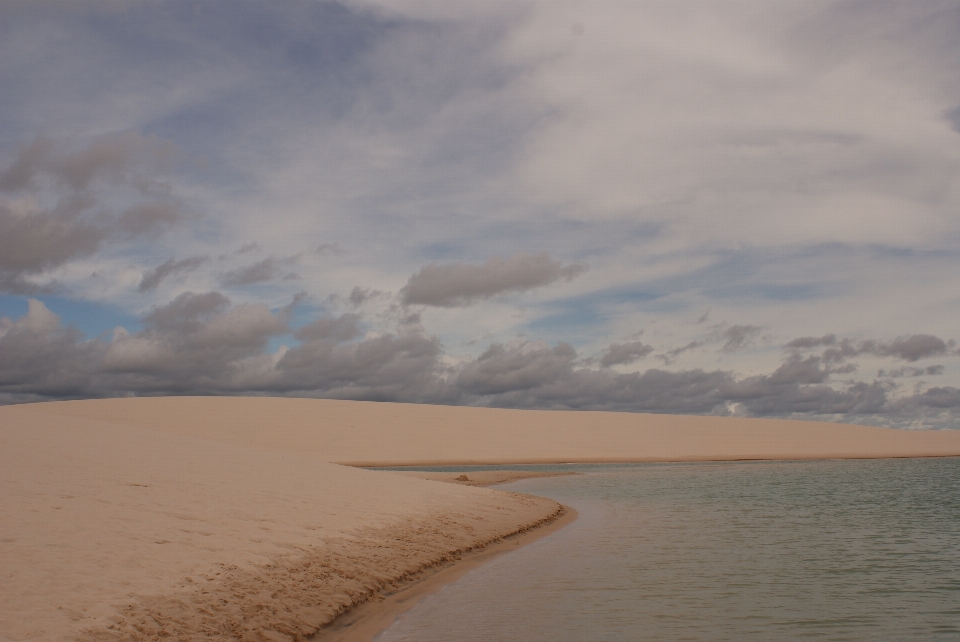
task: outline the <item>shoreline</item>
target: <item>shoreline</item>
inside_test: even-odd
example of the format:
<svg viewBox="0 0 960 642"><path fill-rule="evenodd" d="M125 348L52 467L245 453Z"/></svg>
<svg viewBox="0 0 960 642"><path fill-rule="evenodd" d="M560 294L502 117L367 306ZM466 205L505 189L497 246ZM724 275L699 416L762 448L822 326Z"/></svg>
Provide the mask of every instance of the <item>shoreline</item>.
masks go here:
<svg viewBox="0 0 960 642"><path fill-rule="evenodd" d="M460 554L458 559L449 560L428 568L396 585L394 590L377 594L341 613L334 620L306 639L315 642L371 642L405 612L416 606L423 598L458 580L471 571L498 557L532 543L565 527L578 518L578 514L572 507L561 505L558 512L534 525L500 537ZM547 472L498 470L486 475L471 473L474 478L460 479L458 473L435 473L415 471L384 471L431 481L470 486L488 487L524 479L576 475L581 473L570 472L553 473Z"/></svg>
<svg viewBox="0 0 960 642"><path fill-rule="evenodd" d="M586 458L580 459L562 458L558 459L486 460L430 460L398 463L394 462L333 462L341 465L356 468L378 470L401 473L416 472L412 470L404 472L404 468L411 469L445 467L457 468L507 466L536 466L630 464L655 463L704 463L749 462L830 461L888 459L904 459L949 458L960 457L960 451L943 453L901 454L814 454L809 456L792 454L746 457L739 456L677 457ZM573 472L569 473L558 472L539 476L578 474Z"/></svg>
<svg viewBox="0 0 960 642"><path fill-rule="evenodd" d="M578 513L570 507L562 505L557 513L538 524L504 536L460 554L459 558L447 561L429 568L399 584L395 591L379 594L380 600L373 598L357 604L340 614L330 623L305 639L315 642L371 642L379 634L391 626L398 617L415 606L425 597L458 580L471 571L496 558L541 539L567 526L578 518Z"/></svg>
<svg viewBox="0 0 960 642"><path fill-rule="evenodd" d="M441 472L406 470L393 470L383 471L425 480L477 487L488 487L526 479L576 475L582 474L573 471L567 472L537 471L509 470L500 469L497 470L454 472Z"/></svg>

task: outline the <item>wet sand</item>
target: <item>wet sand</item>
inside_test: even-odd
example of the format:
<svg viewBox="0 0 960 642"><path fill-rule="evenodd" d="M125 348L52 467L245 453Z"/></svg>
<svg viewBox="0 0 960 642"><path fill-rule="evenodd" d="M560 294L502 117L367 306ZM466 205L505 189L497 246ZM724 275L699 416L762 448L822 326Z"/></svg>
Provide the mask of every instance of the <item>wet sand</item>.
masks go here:
<svg viewBox="0 0 960 642"><path fill-rule="evenodd" d="M442 484L410 474L363 470L343 465L474 464L933 456L960 456L960 431L910 432L812 422L580 412L522 411L296 399L177 397L62 402L0 407L0 559L0 638L4 640L151 640L170 635L177 639L302 639L329 625L339 615L369 600L387 606L364 608L388 614L417 593L397 590L430 575L420 591L438 583L470 564L450 564L475 550L492 551L491 544L559 518L563 508L550 500L472 486L506 481L501 470L467 474L468 480ZM330 636L362 630L358 619L353 627L325 629Z"/></svg>
<svg viewBox="0 0 960 642"><path fill-rule="evenodd" d="M480 548L476 548L445 564L422 573L407 583L399 585L392 593L385 595L383 601L368 601L343 614L310 639L322 642L371 642L375 636L390 626L397 617L414 606L424 597L457 580L470 571L500 556L544 537L562 528L577 519L578 513L565 505L562 512L555 519L520 533L505 537Z"/></svg>

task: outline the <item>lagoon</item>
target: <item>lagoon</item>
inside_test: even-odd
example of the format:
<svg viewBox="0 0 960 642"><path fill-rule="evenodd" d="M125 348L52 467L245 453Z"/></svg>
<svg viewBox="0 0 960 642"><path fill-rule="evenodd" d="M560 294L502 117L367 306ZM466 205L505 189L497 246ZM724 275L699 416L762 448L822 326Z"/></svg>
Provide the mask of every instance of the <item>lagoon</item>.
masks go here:
<svg viewBox="0 0 960 642"><path fill-rule="evenodd" d="M530 466L525 469L574 470L583 475L523 480L499 488L549 497L577 509L580 519L557 533L490 562L421 601L378 637L378 642L523 640L527 641L728 640L958 640L960 632L960 458L612 465ZM430 468L469 472L480 467Z"/></svg>

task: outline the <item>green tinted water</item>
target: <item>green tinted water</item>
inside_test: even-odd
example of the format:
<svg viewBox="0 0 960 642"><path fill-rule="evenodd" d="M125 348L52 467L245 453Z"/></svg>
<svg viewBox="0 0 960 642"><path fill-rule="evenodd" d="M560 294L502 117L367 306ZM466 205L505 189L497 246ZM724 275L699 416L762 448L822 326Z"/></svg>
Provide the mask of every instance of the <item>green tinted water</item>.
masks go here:
<svg viewBox="0 0 960 642"><path fill-rule="evenodd" d="M960 458L940 459L562 467L585 475L525 480L501 488L551 497L576 509L581 517L563 530L491 562L422 601L378 638L379 642L615 640L960 640Z"/></svg>

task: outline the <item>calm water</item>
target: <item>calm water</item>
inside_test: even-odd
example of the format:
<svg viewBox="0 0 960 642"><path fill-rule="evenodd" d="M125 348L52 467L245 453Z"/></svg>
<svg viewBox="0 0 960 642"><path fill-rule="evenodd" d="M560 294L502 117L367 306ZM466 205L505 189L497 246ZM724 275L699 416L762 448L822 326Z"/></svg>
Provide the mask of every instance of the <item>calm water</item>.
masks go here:
<svg viewBox="0 0 960 642"><path fill-rule="evenodd" d="M380 636L378 642L711 640L960 640L960 459L948 459L565 467L586 473L582 476L525 480L501 488L551 497L578 510L581 518L559 532L497 559L425 599Z"/></svg>

